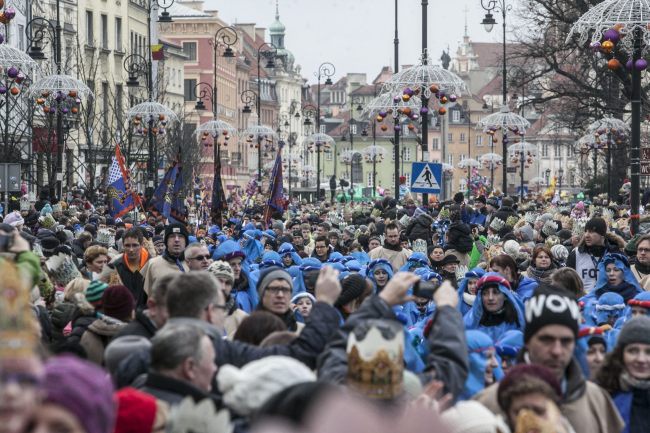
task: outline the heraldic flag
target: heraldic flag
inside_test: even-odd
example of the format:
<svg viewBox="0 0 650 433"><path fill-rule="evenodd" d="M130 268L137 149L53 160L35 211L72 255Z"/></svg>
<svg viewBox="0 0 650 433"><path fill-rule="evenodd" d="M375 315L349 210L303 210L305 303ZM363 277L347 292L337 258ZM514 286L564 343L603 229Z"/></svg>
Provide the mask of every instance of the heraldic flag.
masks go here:
<svg viewBox="0 0 650 433"><path fill-rule="evenodd" d="M151 201L151 206L158 212L170 221L183 223L186 221L187 213L181 193L183 184L181 163L178 158L165 174L165 175L158 187L155 191Z"/></svg>
<svg viewBox="0 0 650 433"><path fill-rule="evenodd" d="M115 145L115 154L109 172L107 183L107 191L109 211L113 218L117 218L121 217L141 204L138 194L132 189L129 175L125 165L125 161L120 150L119 144Z"/></svg>
<svg viewBox="0 0 650 433"><path fill-rule="evenodd" d="M264 222L268 225L271 219L271 215L276 211L281 212L286 208L286 202L283 193L283 179L282 160L281 156L282 150L282 144L280 144L278 150L272 173L270 186L269 189L269 198L266 205L264 213Z"/></svg>

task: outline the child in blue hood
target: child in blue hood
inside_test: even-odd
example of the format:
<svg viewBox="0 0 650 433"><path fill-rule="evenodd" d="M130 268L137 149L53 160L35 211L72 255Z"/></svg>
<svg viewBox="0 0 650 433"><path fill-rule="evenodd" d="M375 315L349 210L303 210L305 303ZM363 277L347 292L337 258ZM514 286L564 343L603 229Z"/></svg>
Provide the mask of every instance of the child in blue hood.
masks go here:
<svg viewBox="0 0 650 433"><path fill-rule="evenodd" d="M458 308L462 315L464 316L472 307L476 298L477 290L477 283L480 278L485 275L485 271L481 268L474 268L466 273L463 279L460 281L458 291L459 299Z"/></svg>
<svg viewBox="0 0 650 433"><path fill-rule="evenodd" d="M295 248L291 243L286 242L281 244L280 248L278 249L278 253L282 260L282 264L285 269L295 278L298 270L303 261L298 254Z"/></svg>
<svg viewBox="0 0 650 433"><path fill-rule="evenodd" d="M525 324L523 303L511 292L509 283L503 276L494 272L487 272L477 283L477 298L471 309L464 317L465 328L469 330L473 329L482 331L488 335L494 340L498 340L502 334L509 330L514 329L522 331Z"/></svg>
<svg viewBox="0 0 650 433"><path fill-rule="evenodd" d="M368 264L367 271L367 276L372 282L374 289L374 293L377 294L381 292L393 275L392 266L388 260L384 259L374 259Z"/></svg>
<svg viewBox="0 0 650 433"><path fill-rule="evenodd" d="M634 317L641 316L650 316L650 292L644 291L637 295L627 303L627 307L623 316L616 322L615 327L619 329L629 320Z"/></svg>
<svg viewBox="0 0 650 433"><path fill-rule="evenodd" d="M245 260L245 255L238 242L231 240L226 240L217 247L213 254L214 261L222 260L228 263L233 270L234 280L232 292L239 308L248 313L252 312L257 305L258 301L258 294L255 285L251 285L250 278L250 266Z"/></svg>
<svg viewBox="0 0 650 433"><path fill-rule="evenodd" d="M398 270L401 272L412 272L416 269L426 267L424 268L429 268L429 261L426 256L426 255L420 252L414 252L407 260L405 264Z"/></svg>
<svg viewBox="0 0 650 433"><path fill-rule="evenodd" d="M517 355L524 345L524 336L522 332L518 330L509 330L502 334L501 338L495 342L495 347L498 356L501 362L501 368L505 376L510 368L516 364Z"/></svg>
<svg viewBox="0 0 650 433"><path fill-rule="evenodd" d="M261 236L261 231L257 230L245 230L241 242L242 249L246 255L246 261L251 264L257 262L264 252L264 249L261 242L258 240Z"/></svg>
<svg viewBox="0 0 650 433"><path fill-rule="evenodd" d="M316 278L323 264L316 258L311 257L303 259L302 265L298 266L300 271L293 279L293 291L292 296L294 296L305 291L314 294Z"/></svg>
<svg viewBox="0 0 650 433"><path fill-rule="evenodd" d="M591 305L588 309L585 309L585 325L590 326L596 326L609 325L613 327L618 319L622 317L625 311L626 307L623 297L617 293L611 292L606 292L599 297L596 303Z"/></svg>
<svg viewBox="0 0 650 433"><path fill-rule="evenodd" d="M459 400L468 400L488 386L500 380L503 376L496 354L496 350L492 339L486 334L480 331L474 330L466 330L466 338L469 355L469 373L463 391L459 396Z"/></svg>

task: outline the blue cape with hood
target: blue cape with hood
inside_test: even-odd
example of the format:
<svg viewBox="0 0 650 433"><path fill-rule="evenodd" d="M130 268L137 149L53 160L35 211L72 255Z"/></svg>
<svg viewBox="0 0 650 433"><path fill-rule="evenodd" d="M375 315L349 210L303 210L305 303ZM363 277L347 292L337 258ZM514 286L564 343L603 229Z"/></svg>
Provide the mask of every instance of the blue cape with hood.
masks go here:
<svg viewBox="0 0 650 433"><path fill-rule="evenodd" d="M614 327L620 330L626 322L632 318L632 306L638 306L646 309L646 315L650 317L650 292L644 291L635 296L632 300L628 301L628 304L623 315L616 323Z"/></svg>
<svg viewBox="0 0 650 433"><path fill-rule="evenodd" d="M293 263L289 268L296 266L300 266L303 260L298 254L295 248L291 243L286 242L281 244L278 250L278 253L282 259L287 255L291 256ZM287 268L287 265L282 267ZM291 276L294 277L294 275Z"/></svg>
<svg viewBox="0 0 650 433"><path fill-rule="evenodd" d="M458 400L468 400L485 388L485 372L488 361L486 357L486 350L495 349L492 338L488 335L480 331L474 330L466 330L466 338L469 355L469 373L462 392L459 396ZM493 374L497 382L503 378L503 372L500 366L493 369Z"/></svg>
<svg viewBox="0 0 650 433"><path fill-rule="evenodd" d="M374 276L374 272L378 269L383 269L388 275L388 281L393 277L393 273L392 266L388 260L384 259L373 259L368 265L366 272L367 278L370 279L373 285L374 294L378 294L377 284Z"/></svg>
<svg viewBox="0 0 650 433"><path fill-rule="evenodd" d="M515 359L520 350L524 345L524 337L523 332L516 330L509 330L504 333L499 340L495 341L495 347L498 356L502 359Z"/></svg>
<svg viewBox="0 0 650 433"><path fill-rule="evenodd" d="M473 303L469 304L465 298L465 294L467 290L469 279L479 279L485 274L485 270L481 268L477 267L467 272L464 277L459 283L458 292L459 299L458 308L460 312L463 316L472 308Z"/></svg>
<svg viewBox="0 0 650 433"><path fill-rule="evenodd" d="M261 232L258 230L245 230L242 240L243 244L243 250L246 255L246 259L250 264L257 262L258 258L262 256L264 252L264 248L258 238L261 237Z"/></svg>
<svg viewBox="0 0 650 433"><path fill-rule="evenodd" d="M241 272L248 278L248 287L246 292L238 290L235 296L239 308L246 312L250 313L257 306L258 300L258 294L255 285L252 284L250 272L250 265L245 259L245 254L242 250L238 242L231 240L226 240L225 242L221 243L213 253L213 260L220 260L227 261L235 257L242 257L242 268Z"/></svg>
<svg viewBox="0 0 650 433"><path fill-rule="evenodd" d="M513 329L523 331L525 323L524 314L524 306L517 296L511 292L508 281L499 274L494 272L488 272L481 278L477 284L477 297L471 309L465 314L464 318L465 328L468 330L479 330L487 334L494 340L498 340L507 331ZM499 291L505 295L505 303L509 303L514 307L518 323L508 323L504 321L497 325L491 326L487 326L480 324L484 311L482 300L482 292L483 288L495 284Z"/></svg>
<svg viewBox="0 0 650 433"><path fill-rule="evenodd" d="M430 265L429 261L426 256L426 255L420 252L414 252L407 260L405 264L401 267L399 269L400 272L412 272L416 269L424 267L429 269Z"/></svg>
<svg viewBox="0 0 650 433"><path fill-rule="evenodd" d="M323 265L318 259L313 257L309 257L304 259L302 265L299 266L299 271L297 275L293 281L293 290L292 297L298 294L306 291L306 285L304 281L304 276L306 272L313 271L319 271Z"/></svg>
<svg viewBox="0 0 650 433"><path fill-rule="evenodd" d="M626 306L623 297L617 293L611 292L606 292L599 297L597 301L585 309L584 318L584 324L588 326L598 326L606 324L610 324L613 326L616 321L624 315Z"/></svg>
<svg viewBox="0 0 650 433"><path fill-rule="evenodd" d="M362 265L367 265L370 261L369 255L365 252L354 252L350 254L353 257Z"/></svg>
<svg viewBox="0 0 650 433"><path fill-rule="evenodd" d="M593 290L588 294L580 299L584 301L586 306L591 303L595 303L600 296L606 292L614 292L620 294L626 302L643 291L639 285L630 267L629 262L623 254L617 253L608 253L602 259L598 265L598 278ZM606 268L609 263L614 263L617 268L623 271L623 283L618 287L610 287L607 278Z"/></svg>
<svg viewBox="0 0 650 433"><path fill-rule="evenodd" d="M436 309L434 301L429 302L424 313L421 313L418 309L416 303L412 301L404 303L402 311L406 316L408 320L407 326L411 327L418 326L418 324L422 322L426 323L432 316ZM416 274L420 276L421 281L429 281L436 280L440 283L442 283L442 276L435 272L427 270L426 268L418 268ZM409 289L409 294L412 294L412 288Z"/></svg>

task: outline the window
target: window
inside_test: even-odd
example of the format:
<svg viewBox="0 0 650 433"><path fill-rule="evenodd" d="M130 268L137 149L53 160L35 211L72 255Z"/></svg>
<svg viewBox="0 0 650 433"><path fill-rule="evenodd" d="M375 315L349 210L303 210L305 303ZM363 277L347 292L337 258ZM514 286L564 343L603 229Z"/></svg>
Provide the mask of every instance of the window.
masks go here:
<svg viewBox="0 0 650 433"><path fill-rule="evenodd" d="M439 150L439 139L437 138L432 138L432 147L431 145L432 150Z"/></svg>
<svg viewBox="0 0 650 433"><path fill-rule="evenodd" d="M104 143L108 142L109 132L110 128L109 121L109 102L111 99L109 93L109 86L107 82L102 82L102 110L103 132L102 136Z"/></svg>
<svg viewBox="0 0 650 433"><path fill-rule="evenodd" d="M404 150L404 160L407 161L411 161L411 148L409 147L405 147Z"/></svg>
<svg viewBox="0 0 650 433"><path fill-rule="evenodd" d="M545 142L542 146L542 157L548 157L548 144L546 143Z"/></svg>
<svg viewBox="0 0 650 433"><path fill-rule="evenodd" d="M554 144L554 152L555 158L561 158L561 148L559 143L555 143L557 144Z"/></svg>
<svg viewBox="0 0 650 433"><path fill-rule="evenodd" d="M101 17L101 48L106 49L108 49L108 19L107 15L102 14Z"/></svg>
<svg viewBox="0 0 650 433"><path fill-rule="evenodd" d="M324 134L326 131L326 125L320 125L319 130L319 132Z"/></svg>
<svg viewBox="0 0 650 433"><path fill-rule="evenodd" d="M325 159L328 161L332 161L333 157L333 152L331 151L325 151Z"/></svg>
<svg viewBox="0 0 650 433"><path fill-rule="evenodd" d="M481 135L477 135L475 138L475 144L478 148L479 147L483 146L483 136Z"/></svg>
<svg viewBox="0 0 650 433"><path fill-rule="evenodd" d="M184 82L184 100L187 101L193 101L196 99L196 95L195 88L197 84L197 80L195 79L185 79Z"/></svg>
<svg viewBox="0 0 650 433"><path fill-rule="evenodd" d="M452 143L453 141L453 133L448 133L447 136L447 141L448 143Z"/></svg>
<svg viewBox="0 0 650 433"><path fill-rule="evenodd" d="M454 158L453 154L449 154L447 157L447 163L453 166L454 162Z"/></svg>
<svg viewBox="0 0 650 433"><path fill-rule="evenodd" d="M94 38L93 17L93 12L91 11L86 11L86 41L87 45L92 46L94 45Z"/></svg>
<svg viewBox="0 0 650 433"><path fill-rule="evenodd" d="M124 106L123 97L124 93L122 84L118 84L116 87L116 102L115 100L116 108L115 106L116 114L117 124L122 126L123 122L123 110Z"/></svg>
<svg viewBox="0 0 650 433"><path fill-rule="evenodd" d="M459 110L456 110L452 111L452 122L457 123L461 122L460 121L460 112Z"/></svg>
<svg viewBox="0 0 650 433"><path fill-rule="evenodd" d="M115 50L121 52L122 50L122 19L116 16L115 21Z"/></svg>
<svg viewBox="0 0 650 433"><path fill-rule="evenodd" d="M25 28L23 25L19 24L18 26L19 48L21 51L25 51Z"/></svg>
<svg viewBox="0 0 650 433"><path fill-rule="evenodd" d="M195 42L183 42L182 46L184 54L188 57L187 61L194 62L197 60L197 43Z"/></svg>
<svg viewBox="0 0 650 433"><path fill-rule="evenodd" d="M465 133L460 133L460 141L461 143L465 143L466 137Z"/></svg>

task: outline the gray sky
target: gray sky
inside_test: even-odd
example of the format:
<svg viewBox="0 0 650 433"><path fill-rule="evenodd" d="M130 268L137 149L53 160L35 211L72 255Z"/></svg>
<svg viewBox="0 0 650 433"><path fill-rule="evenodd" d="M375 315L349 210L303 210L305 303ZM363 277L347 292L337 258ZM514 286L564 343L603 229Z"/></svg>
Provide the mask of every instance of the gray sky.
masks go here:
<svg viewBox="0 0 650 433"><path fill-rule="evenodd" d="M322 62L328 61L336 65L336 78L348 72L366 72L370 82L384 65L393 65L394 0L279 0L281 22L286 26L285 46L295 55L296 63L302 66L302 75L311 82L315 81L314 73ZM485 13L480 4L480 0L429 0L428 15L428 44L431 58L437 65L443 49L451 48L452 57L464 34L465 12L467 7L468 34L473 41L491 41L500 42L502 36L499 25L490 34L486 33L480 23ZM266 28L274 21L275 9L275 0L205 0L205 9L215 9L219 11L220 17L230 24L255 22ZM421 0L399 0L399 13L400 65L413 64L418 61L421 50Z"/></svg>

